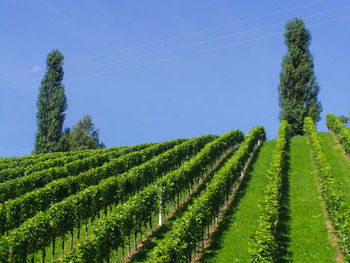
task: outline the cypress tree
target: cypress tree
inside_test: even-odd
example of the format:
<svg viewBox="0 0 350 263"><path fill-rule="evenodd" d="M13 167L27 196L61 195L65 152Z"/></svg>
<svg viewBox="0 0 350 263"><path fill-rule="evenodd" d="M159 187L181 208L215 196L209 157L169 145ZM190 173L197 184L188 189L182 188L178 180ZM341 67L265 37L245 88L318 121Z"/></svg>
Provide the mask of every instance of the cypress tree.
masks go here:
<svg viewBox="0 0 350 263"><path fill-rule="evenodd" d="M65 117L64 111L67 109L67 100L65 95L64 86L62 83L64 71L63 70L63 62L64 56L57 50L53 50L48 56L46 61L47 67L47 71L41 82L37 104L38 110L37 115L37 119L38 131L37 129L34 153L44 153L53 152L58 150L58 142L62 134L62 128Z"/></svg>
<svg viewBox="0 0 350 263"><path fill-rule="evenodd" d="M285 43L288 49L287 54L283 57L282 64L282 69L280 73L280 83L278 89L280 111L279 118L280 120L287 120L291 126L291 135L303 134L303 121L306 116L311 117L315 123L320 120L320 113L322 109L321 103L318 101L317 96L320 89L313 71L313 59L309 50L309 46L311 41L311 34L305 27L303 20L299 18L296 18L288 22L285 27L285 31L284 35L285 39Z"/></svg>

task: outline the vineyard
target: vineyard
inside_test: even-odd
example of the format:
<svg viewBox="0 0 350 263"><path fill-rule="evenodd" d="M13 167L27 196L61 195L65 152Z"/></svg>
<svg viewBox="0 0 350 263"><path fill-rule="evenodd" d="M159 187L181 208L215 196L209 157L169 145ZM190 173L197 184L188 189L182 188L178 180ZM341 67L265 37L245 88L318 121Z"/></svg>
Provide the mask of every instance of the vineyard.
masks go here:
<svg viewBox="0 0 350 263"><path fill-rule="evenodd" d="M350 132L335 115L329 114L327 118L328 133L318 133L312 120L307 117L304 121L304 136L289 136L289 124L285 121L281 122L277 139L265 142L266 136L263 126L256 126L246 135L238 130L232 130L220 136L205 135L189 139L179 139L156 143L63 153L52 153L0 159L0 262L7 262L290 262L350 262Z"/></svg>

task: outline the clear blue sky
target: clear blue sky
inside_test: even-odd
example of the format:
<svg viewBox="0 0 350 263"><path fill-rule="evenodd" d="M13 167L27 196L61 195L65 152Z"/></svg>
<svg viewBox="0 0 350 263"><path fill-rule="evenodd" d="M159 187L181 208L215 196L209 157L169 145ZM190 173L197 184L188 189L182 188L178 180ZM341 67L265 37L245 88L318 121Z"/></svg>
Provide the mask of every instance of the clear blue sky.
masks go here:
<svg viewBox="0 0 350 263"><path fill-rule="evenodd" d="M277 89L282 58L286 51L283 38L284 24L297 16L303 18L312 35L311 51L314 58L314 70L321 88L319 98L323 106L322 119L318 125L318 130L326 130L325 117L327 113L346 114L350 111L350 0L331 0L317 1L295 0L289 1L271 0L267 1L195 0L178 1L172 0L109 1L87 0L0 0L0 124L0 156L22 156L30 153L33 148L36 129L36 104L40 83L46 69L45 64L47 54L53 49L59 49L64 55L64 81L68 104L64 127L71 127L86 114L90 114L96 126L101 129L101 139L108 147L162 141L175 138L198 136L204 134L221 134L235 128L248 132L254 125L264 125L270 139L276 137L279 123L278 114Z"/></svg>

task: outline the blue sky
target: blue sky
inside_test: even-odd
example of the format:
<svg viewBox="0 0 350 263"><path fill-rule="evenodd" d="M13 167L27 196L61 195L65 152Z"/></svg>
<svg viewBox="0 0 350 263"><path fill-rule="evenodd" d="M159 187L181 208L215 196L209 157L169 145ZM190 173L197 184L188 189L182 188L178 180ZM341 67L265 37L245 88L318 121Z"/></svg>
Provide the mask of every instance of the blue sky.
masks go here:
<svg viewBox="0 0 350 263"><path fill-rule="evenodd" d="M96 126L101 129L101 138L107 147L161 141L176 138L198 136L204 134L221 134L232 129L240 129L246 133L254 126L263 124L270 139L276 137L279 124L278 113L277 89L282 58L286 51L283 36L284 26L287 21L297 16L303 18L312 35L311 52L314 58L314 70L321 88L319 99L323 106L322 120L318 124L318 130L326 130L325 117L327 113L345 114L349 112L350 84L350 0L303 1L299 0L285 1L271 0L267 1L195 0L180 1L170 0L109 1L87 0L0 0L0 121L0 156L19 156L30 154L33 148L36 129L36 104L40 83L46 69L45 64L47 54L53 49L59 49L64 55L64 81L68 104L64 127L71 127L86 114L90 114Z"/></svg>

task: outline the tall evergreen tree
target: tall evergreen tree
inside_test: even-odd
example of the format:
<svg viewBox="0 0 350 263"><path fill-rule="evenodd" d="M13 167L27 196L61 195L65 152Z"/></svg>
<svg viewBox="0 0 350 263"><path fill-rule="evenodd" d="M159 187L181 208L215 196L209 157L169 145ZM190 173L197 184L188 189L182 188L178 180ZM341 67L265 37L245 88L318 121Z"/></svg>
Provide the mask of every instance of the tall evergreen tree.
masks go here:
<svg viewBox="0 0 350 263"><path fill-rule="evenodd" d="M64 56L57 50L53 50L48 56L46 61L47 67L47 71L41 82L37 104L38 110L37 115L37 119L38 131L37 129L34 153L43 153L58 151L58 142L62 134L62 128L65 117L64 111L67 109L67 100L65 94L64 86L62 83L64 71L63 70L63 62Z"/></svg>
<svg viewBox="0 0 350 263"><path fill-rule="evenodd" d="M311 41L311 34L305 27L303 20L299 18L296 18L288 22L285 27L285 31L284 35L285 39L285 43L288 49L288 53L283 57L282 68L280 75L280 83L278 89L280 111L279 118L281 120L286 120L291 124L292 135L303 134L303 121L306 116L311 117L316 122L320 120L320 113L322 109L321 103L318 101L317 96L319 91L319 87L313 71L313 59L309 50L309 46Z"/></svg>

